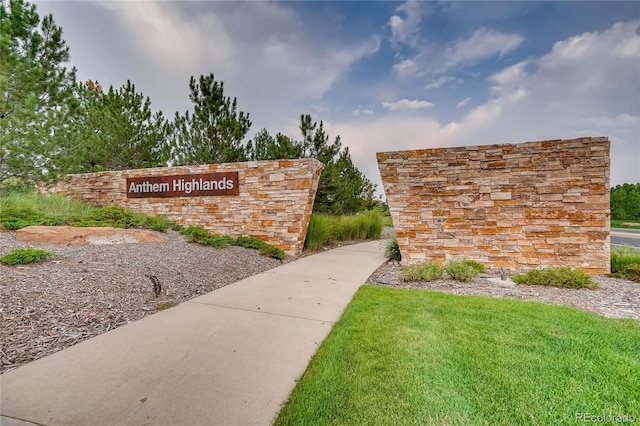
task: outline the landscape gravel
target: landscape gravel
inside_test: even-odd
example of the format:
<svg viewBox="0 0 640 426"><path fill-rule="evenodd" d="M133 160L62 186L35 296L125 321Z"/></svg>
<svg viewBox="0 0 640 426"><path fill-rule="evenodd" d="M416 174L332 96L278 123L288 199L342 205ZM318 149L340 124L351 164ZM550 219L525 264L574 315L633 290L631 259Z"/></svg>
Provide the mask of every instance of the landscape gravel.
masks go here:
<svg viewBox="0 0 640 426"><path fill-rule="evenodd" d="M611 318L627 318L640 319L640 283L604 276L593 276L599 286L598 290L580 289L574 289L540 286L517 285L510 280L500 281L498 271L491 271L470 282L461 282L448 278L446 274L444 279L427 282L404 282L399 279L401 267L397 262L389 261L376 270L368 279L367 283L394 287L436 291L459 295L476 295L534 301L571 306Z"/></svg>
<svg viewBox="0 0 640 426"><path fill-rule="evenodd" d="M219 249L186 242L183 236L174 231L159 233L165 241L160 243L92 245L71 247L17 242L14 232L0 232L0 257L17 248L40 248L53 252L54 256L43 262L25 265L7 266L0 263L0 372L4 372L161 310L253 275L282 265L280 260L262 256L255 250L232 246ZM150 276L156 277L161 287L155 287Z"/></svg>
<svg viewBox="0 0 640 426"><path fill-rule="evenodd" d="M295 259L290 257L283 261L259 255L256 250L230 246L220 249L188 243L183 236L173 231L158 234L165 240L161 243L93 245L71 247L17 242L14 232L0 232L0 257L17 248L40 248L53 252L54 256L43 262L27 265L7 266L0 264L0 374L22 365L161 310ZM400 281L400 264L389 260L367 279L370 284L438 291L460 295L482 295L567 305L612 318L640 318L640 283L603 276L594 277L600 288L596 290L517 285L510 281L495 280L498 271L489 272L480 278L467 283L446 279L429 282L408 283ZM157 278L161 288L154 287L151 276ZM384 250L385 240L380 240L380 249Z"/></svg>

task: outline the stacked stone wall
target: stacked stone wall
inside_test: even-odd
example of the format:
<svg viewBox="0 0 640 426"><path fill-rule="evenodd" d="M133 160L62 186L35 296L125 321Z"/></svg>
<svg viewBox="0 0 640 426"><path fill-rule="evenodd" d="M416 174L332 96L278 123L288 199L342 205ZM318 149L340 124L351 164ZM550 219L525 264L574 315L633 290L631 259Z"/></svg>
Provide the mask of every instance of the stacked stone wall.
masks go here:
<svg viewBox="0 0 640 426"><path fill-rule="evenodd" d="M581 138L572 140L554 140L512 144L444 148L378 153L377 160L405 266L430 260L442 263L452 259L466 258L476 260L488 267L504 267L513 271L552 265L566 265L595 274L608 273L610 265L609 229L610 209L609 194L610 144L607 138Z"/></svg>
<svg viewBox="0 0 640 426"><path fill-rule="evenodd" d="M281 160L143 169L72 175L57 184L38 187L41 192L60 194L99 206L115 205L125 207L137 212L154 215L164 215L182 225L197 225L205 227L215 233L233 236L248 235L258 238L278 247L293 255L299 255L302 250L322 167L321 163L314 159ZM176 197L127 198L126 178L193 174L238 171L239 195Z"/></svg>

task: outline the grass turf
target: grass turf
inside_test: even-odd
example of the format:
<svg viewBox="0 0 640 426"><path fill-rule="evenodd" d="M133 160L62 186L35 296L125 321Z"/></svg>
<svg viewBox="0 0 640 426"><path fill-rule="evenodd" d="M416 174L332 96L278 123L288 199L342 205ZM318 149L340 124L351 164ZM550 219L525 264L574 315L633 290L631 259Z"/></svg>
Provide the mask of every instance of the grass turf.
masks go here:
<svg viewBox="0 0 640 426"><path fill-rule="evenodd" d="M34 191L0 191L0 224L7 229L13 230L35 225L55 226L60 225L83 226L111 226L123 228L147 228L159 231L165 230L176 225L163 217L138 214L124 208L112 206L106 207L95 207L79 201L69 200L60 195L47 195L38 193Z"/></svg>
<svg viewBox="0 0 640 426"><path fill-rule="evenodd" d="M44 195L31 190L24 191L4 191L0 192L0 208L5 209L26 209L30 208L46 216L78 216L83 217L92 213L96 208L83 202L69 200L61 195Z"/></svg>
<svg viewBox="0 0 640 426"><path fill-rule="evenodd" d="M633 229L640 229L640 226L622 226L623 223L637 223L640 221L634 220L611 220L610 223L610 227L612 228Z"/></svg>
<svg viewBox="0 0 640 426"><path fill-rule="evenodd" d="M275 425L360 425L489 424L493 425L574 423L581 412L596 415L631 415L640 418L640 321L608 319L567 307L484 297L456 296L432 292L363 286L318 351L275 421Z"/></svg>

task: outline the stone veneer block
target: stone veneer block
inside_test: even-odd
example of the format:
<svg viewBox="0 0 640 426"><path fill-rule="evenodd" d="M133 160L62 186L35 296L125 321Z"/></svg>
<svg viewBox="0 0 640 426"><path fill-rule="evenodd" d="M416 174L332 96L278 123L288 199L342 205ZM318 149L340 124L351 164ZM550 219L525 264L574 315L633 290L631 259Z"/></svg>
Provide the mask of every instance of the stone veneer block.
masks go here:
<svg viewBox="0 0 640 426"><path fill-rule="evenodd" d="M250 235L282 249L290 255L299 255L302 251L323 164L317 160L307 158L291 160L257 161L249 162L156 168L69 175L62 181L52 185L39 185L38 190L44 193L59 194L100 206L116 205L128 208L136 212L152 215L163 215L182 225L202 226L215 233L233 236ZM126 198L126 178L140 177L238 171L239 195L175 197Z"/></svg>
<svg viewBox="0 0 640 426"><path fill-rule="evenodd" d="M431 260L441 263L454 259L466 258L476 260L488 267L504 267L511 270L522 270L552 265L567 265L594 274L610 272L610 246L609 225L610 211L609 176L610 169L609 140L603 137L555 140L510 144L443 148L376 153L385 192L405 265Z"/></svg>

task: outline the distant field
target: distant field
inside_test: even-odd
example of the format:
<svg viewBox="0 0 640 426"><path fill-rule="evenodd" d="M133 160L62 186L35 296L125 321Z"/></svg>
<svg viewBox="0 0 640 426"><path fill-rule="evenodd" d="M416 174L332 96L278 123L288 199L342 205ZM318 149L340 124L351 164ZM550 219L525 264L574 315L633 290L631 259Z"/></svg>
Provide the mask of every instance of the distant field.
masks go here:
<svg viewBox="0 0 640 426"><path fill-rule="evenodd" d="M610 222L611 224L611 228L635 229L640 229L640 226L622 226L623 223L640 223L640 221L617 220L612 220Z"/></svg>

